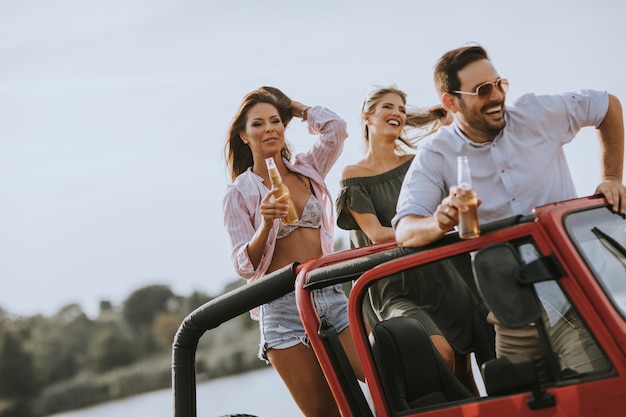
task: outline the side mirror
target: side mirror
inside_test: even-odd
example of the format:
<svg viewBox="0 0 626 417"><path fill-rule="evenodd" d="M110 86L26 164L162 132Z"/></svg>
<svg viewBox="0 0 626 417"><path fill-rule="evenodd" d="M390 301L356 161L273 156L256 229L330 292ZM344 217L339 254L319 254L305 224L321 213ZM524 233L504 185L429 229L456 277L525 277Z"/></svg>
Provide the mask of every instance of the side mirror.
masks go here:
<svg viewBox="0 0 626 417"><path fill-rule="evenodd" d="M485 303L500 323L508 328L519 328L539 320L541 315L541 306L531 281L526 278L526 268L515 248L511 244L503 243L483 248L476 252L471 262L476 285Z"/></svg>

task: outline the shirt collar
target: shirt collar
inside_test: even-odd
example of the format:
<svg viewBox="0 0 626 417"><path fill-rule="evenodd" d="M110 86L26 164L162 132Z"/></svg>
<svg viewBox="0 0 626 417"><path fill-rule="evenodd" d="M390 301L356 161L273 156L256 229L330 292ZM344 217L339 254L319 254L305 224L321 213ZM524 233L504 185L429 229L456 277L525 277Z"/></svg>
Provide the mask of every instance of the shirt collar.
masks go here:
<svg viewBox="0 0 626 417"><path fill-rule="evenodd" d="M482 143L475 142L470 139L463 133L455 122L454 125L454 129L457 135L465 142L471 146L477 148L482 148L488 146L490 146L496 140Z"/></svg>

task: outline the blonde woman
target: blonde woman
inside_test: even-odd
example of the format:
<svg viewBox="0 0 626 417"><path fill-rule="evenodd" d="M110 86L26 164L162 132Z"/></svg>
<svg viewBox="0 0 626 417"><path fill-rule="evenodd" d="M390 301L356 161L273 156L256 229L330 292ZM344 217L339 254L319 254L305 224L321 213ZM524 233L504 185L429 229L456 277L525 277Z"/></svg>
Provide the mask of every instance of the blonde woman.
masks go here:
<svg viewBox="0 0 626 417"><path fill-rule="evenodd" d="M365 145L365 157L356 163L345 167L342 173L340 193L336 201L339 228L350 230L351 247L355 247L395 240L395 235L390 221L396 213L396 204L403 180L415 154L408 151L415 148L415 143L421 138L437 130L441 125L450 123L451 119L441 107L407 110L406 94L394 86L377 88L369 93L362 107L363 138ZM448 365L468 388L476 392L467 355L471 350L472 337L470 321L477 303L475 297L453 264L449 262L425 267L379 282L370 288L370 305L364 305L364 314L367 326L372 326L377 322L397 316L411 316L423 324L437 349Z"/></svg>

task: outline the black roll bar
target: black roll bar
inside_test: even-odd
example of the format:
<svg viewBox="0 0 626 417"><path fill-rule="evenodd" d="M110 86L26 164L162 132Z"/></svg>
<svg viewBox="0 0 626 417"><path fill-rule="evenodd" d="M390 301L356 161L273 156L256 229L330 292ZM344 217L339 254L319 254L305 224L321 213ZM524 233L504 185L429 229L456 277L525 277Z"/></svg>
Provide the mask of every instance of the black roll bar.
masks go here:
<svg viewBox="0 0 626 417"><path fill-rule="evenodd" d="M187 316L180 325L174 338L172 349L172 382L174 409L174 417L197 417L196 390L195 355L199 339L206 332L233 318L245 313L254 308L294 291L294 286L298 263L293 263L269 274L260 279L238 288L208 302L199 307Z"/></svg>

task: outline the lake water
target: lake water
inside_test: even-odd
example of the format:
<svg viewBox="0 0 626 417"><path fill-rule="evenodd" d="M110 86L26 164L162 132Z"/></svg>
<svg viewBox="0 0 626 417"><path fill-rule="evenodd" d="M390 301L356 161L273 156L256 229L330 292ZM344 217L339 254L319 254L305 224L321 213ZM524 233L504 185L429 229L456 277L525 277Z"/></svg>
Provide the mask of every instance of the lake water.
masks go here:
<svg viewBox="0 0 626 417"><path fill-rule="evenodd" d="M218 417L227 414L242 414L246 413L260 417L296 417L302 415L276 372L271 368L267 368L233 376L221 378L210 381L199 383L196 388L197 402L197 414L206 417ZM162 417L173 417L173 394L171 389L165 389L75 411L56 414L48 417L135 417L139 416ZM481 379L477 377L476 381L481 396L487 395ZM480 375L475 360L472 354L472 364L474 375Z"/></svg>
<svg viewBox="0 0 626 417"><path fill-rule="evenodd" d="M227 414L246 413L261 417L296 417L302 415L276 372L271 367L238 375L200 383L197 386L197 414L207 417L217 417ZM139 416L162 417L173 417L173 395L171 389L166 389L75 411L56 414L52 417L135 417Z"/></svg>

